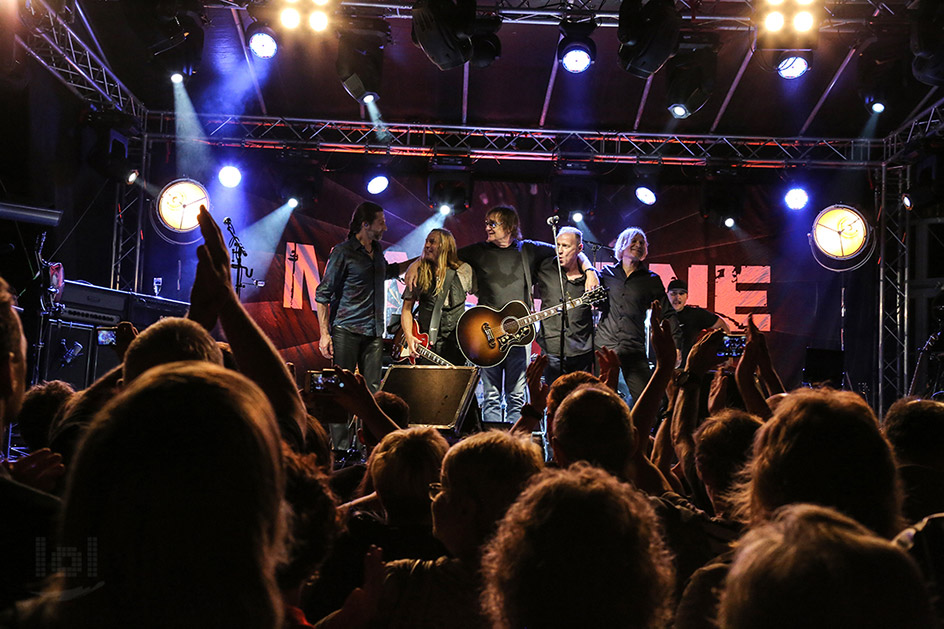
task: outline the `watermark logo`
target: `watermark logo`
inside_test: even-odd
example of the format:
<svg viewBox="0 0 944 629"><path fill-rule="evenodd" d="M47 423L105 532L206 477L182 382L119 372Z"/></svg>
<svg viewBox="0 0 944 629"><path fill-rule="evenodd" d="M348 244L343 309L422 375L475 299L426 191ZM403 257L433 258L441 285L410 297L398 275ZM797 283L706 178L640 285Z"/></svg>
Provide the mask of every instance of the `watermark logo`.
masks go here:
<svg viewBox="0 0 944 629"><path fill-rule="evenodd" d="M44 537L37 537L35 541L35 577L41 579L57 573L71 579L82 578L88 579L91 584L98 577L99 559L98 541L97 537L89 537L84 547L55 545L50 545L48 539ZM104 581L98 581L87 587L80 587L59 591L60 600L69 600L82 597L104 586Z"/></svg>

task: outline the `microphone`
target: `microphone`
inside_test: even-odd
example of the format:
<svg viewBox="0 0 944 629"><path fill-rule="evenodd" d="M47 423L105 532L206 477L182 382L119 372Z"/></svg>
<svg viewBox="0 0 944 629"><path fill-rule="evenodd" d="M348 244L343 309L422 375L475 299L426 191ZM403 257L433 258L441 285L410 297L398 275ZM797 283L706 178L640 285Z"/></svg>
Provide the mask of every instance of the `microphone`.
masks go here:
<svg viewBox="0 0 944 629"><path fill-rule="evenodd" d="M223 221L225 225L231 225L232 222L230 217L226 217Z"/></svg>
<svg viewBox="0 0 944 629"><path fill-rule="evenodd" d="M60 368L70 364L78 357L82 355L83 345L76 341L72 341L72 347L68 347L65 339L60 340L62 354L60 358Z"/></svg>
<svg viewBox="0 0 944 629"><path fill-rule="evenodd" d="M547 219L547 224L552 226L558 224L560 219L558 215L554 214L556 215L553 215Z"/></svg>

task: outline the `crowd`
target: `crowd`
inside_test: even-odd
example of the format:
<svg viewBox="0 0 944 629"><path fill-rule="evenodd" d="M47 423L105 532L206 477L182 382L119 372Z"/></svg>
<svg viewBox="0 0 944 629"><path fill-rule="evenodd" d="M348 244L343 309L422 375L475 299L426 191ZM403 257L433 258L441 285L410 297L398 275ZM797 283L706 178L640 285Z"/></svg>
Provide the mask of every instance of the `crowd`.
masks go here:
<svg viewBox="0 0 944 629"><path fill-rule="evenodd" d="M228 627L267 628L479 627L774 628L787 627L934 628L944 619L944 554L940 552L944 506L944 403L901 399L880 419L856 393L820 388L785 391L762 333L751 322L745 354L731 367L719 353L723 329L708 330L679 361L677 334L658 299L652 303L649 331L656 366L629 405L615 390L627 351L598 351L599 376L577 370L545 383L546 355L527 366L528 402L512 427L476 432L451 444L434 428L409 426L409 407L388 393L374 394L362 375L341 369L335 396L359 422L369 455L364 465L335 470L329 438L274 346L241 305L231 285L228 250L213 217L202 209L198 264L188 319L167 318L139 332L126 323L119 330L122 364L85 390L47 382L26 391L26 344L10 288L0 279L0 430L14 424L33 453L0 466L0 627ZM543 419L550 457L531 438Z"/></svg>

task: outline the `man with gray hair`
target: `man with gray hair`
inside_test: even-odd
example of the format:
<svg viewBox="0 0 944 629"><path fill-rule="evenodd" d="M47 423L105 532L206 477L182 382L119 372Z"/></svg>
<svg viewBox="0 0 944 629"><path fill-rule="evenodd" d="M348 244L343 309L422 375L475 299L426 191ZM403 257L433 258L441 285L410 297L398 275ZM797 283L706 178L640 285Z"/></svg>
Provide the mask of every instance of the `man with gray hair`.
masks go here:
<svg viewBox="0 0 944 629"><path fill-rule="evenodd" d="M669 302L661 278L649 269L645 261L648 255L648 242L645 234L639 227L629 227L622 232L616 240L615 251L616 264L605 267L601 273L601 282L608 290L608 298L603 307L603 315L596 332L596 347L606 347L616 352L619 357L622 373L635 404L649 379L651 371L646 350L646 315L654 299L662 303L662 316L670 325L676 348L682 347L682 339L676 312Z"/></svg>
<svg viewBox="0 0 944 629"><path fill-rule="evenodd" d="M545 382L550 386L560 374L582 371L592 372L594 359L592 314L590 305L581 305L567 310L567 325L563 335L563 352L561 348L563 318L559 316L550 317L542 322L537 341L548 358L548 364L544 371ZM583 249L582 234L576 227L566 226L559 229L556 244L557 256L542 261L538 273L538 281L542 302L542 308L549 308L561 303L561 278L558 273L563 273L563 289L566 301L583 296L588 272L596 275L596 270L589 267L585 271L581 268L579 256Z"/></svg>

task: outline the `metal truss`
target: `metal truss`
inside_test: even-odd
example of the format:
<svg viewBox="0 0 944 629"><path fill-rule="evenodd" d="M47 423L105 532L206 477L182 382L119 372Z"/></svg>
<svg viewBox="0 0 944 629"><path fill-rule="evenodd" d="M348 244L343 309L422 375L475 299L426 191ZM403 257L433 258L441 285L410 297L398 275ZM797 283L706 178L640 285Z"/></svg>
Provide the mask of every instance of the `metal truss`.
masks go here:
<svg viewBox="0 0 944 629"><path fill-rule="evenodd" d="M92 51L74 32L63 17L58 14L43 0L30 0L20 12L21 21L28 26L29 33L23 38L17 37L17 42L29 55L46 68L80 99L90 103L100 110L118 110L142 120L146 112L146 108L115 75L97 54Z"/></svg>
<svg viewBox="0 0 944 629"><path fill-rule="evenodd" d="M900 201L901 195L907 184L907 167L883 167L881 171L881 185L876 197L879 218L877 229L879 256L878 266L880 287L879 300L879 321L877 347L878 357L877 392L878 396L876 410L883 414L890 404L904 395L908 389L911 354L908 332L909 304L909 266L908 217Z"/></svg>
<svg viewBox="0 0 944 629"><path fill-rule="evenodd" d="M824 168L878 167L881 163L882 145L881 140L690 135L666 135L614 132L404 124L376 125L358 121L346 122L254 116L197 115L198 120L205 133L203 137L181 137L176 133L174 112L148 112L146 128L149 140L194 141L259 148L294 149L316 149L323 152L365 153L370 152L419 157L431 157L443 154L459 154L473 159L551 161L571 157L578 160L603 163L657 163L667 165L704 165L715 162L745 166L777 168L791 165Z"/></svg>
<svg viewBox="0 0 944 629"><path fill-rule="evenodd" d="M910 121L885 138L885 153L883 161L890 164L898 163L909 158L910 154L920 148L922 142L935 136L944 134L944 97L926 109L921 112Z"/></svg>
<svg viewBox="0 0 944 629"><path fill-rule="evenodd" d="M143 186L130 186L118 183L116 193L116 206L112 240L111 289L133 292L139 292L141 272L141 241L143 237L143 224L147 211L147 200L146 191ZM138 159L139 173L147 173L148 157L145 147L146 142L139 138L129 139L129 158Z"/></svg>

